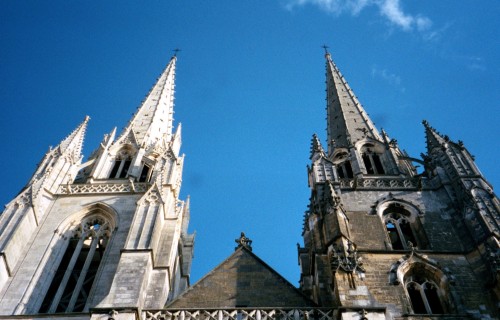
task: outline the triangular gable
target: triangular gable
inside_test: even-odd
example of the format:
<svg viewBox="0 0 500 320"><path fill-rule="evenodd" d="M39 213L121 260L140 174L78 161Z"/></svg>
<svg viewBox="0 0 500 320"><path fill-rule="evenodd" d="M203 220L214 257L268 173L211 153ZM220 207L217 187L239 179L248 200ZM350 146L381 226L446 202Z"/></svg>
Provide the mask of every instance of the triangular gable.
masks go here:
<svg viewBox="0 0 500 320"><path fill-rule="evenodd" d="M211 271L171 303L167 305L167 309L206 308L229 308L244 307L249 308L258 307L262 308L269 307L307 307L316 305L301 293L301 292L254 254L244 247L240 247L222 263Z"/></svg>

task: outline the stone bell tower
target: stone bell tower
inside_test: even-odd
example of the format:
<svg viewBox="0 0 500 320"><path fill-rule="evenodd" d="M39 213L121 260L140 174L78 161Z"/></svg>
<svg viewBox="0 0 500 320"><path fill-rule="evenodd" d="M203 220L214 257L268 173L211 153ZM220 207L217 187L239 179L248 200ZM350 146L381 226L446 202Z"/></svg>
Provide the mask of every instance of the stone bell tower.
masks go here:
<svg viewBox="0 0 500 320"><path fill-rule="evenodd" d="M82 146L89 117L56 147L49 150L26 186L6 207L0 218L0 316L15 316L31 315L30 319L41 317L59 318L71 313L74 319L107 318L111 314L122 319L137 319L141 308L161 308L189 286L189 276L195 235L188 234L189 213L189 200L179 200L184 155L180 154L181 138L181 125L173 131L173 114L176 60L175 55L169 63L123 132L116 136L116 128L106 135L96 151L82 164Z"/></svg>
<svg viewBox="0 0 500 320"><path fill-rule="evenodd" d="M428 152L419 159L408 156L386 132L377 130L327 51L326 55L327 151L323 148L318 137L314 134L312 141L308 179L311 194L309 206L305 214L303 232L304 246L298 248L301 271L300 287L304 293L321 306L336 308L342 319L415 319L423 315L430 317L438 314L442 320L466 317L488 318L498 315L500 260L500 206L491 186L478 170L473 158L461 142L454 143L424 122ZM412 162L417 162L425 167L425 172L418 174Z"/></svg>

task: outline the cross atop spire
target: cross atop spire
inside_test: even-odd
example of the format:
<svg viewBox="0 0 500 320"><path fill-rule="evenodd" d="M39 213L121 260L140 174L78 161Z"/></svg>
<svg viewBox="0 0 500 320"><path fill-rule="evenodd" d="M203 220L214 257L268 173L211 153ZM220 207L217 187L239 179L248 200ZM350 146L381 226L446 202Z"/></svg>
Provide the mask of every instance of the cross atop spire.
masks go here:
<svg viewBox="0 0 500 320"><path fill-rule="evenodd" d="M332 154L334 148L339 147L348 147L365 138L369 138L382 141L381 137L375 126L358 100L335 64L332 60L330 55L325 47L326 54L325 56L326 60L327 78L326 82L327 86L327 122L328 144L328 153Z"/></svg>
<svg viewBox="0 0 500 320"><path fill-rule="evenodd" d="M170 139L172 134L173 118L174 94L175 82L176 56L174 55L162 73L142 104L134 115L132 119L122 133L120 139L125 136L129 136L132 132L136 142L141 146L148 146L154 144L159 140L163 138Z"/></svg>

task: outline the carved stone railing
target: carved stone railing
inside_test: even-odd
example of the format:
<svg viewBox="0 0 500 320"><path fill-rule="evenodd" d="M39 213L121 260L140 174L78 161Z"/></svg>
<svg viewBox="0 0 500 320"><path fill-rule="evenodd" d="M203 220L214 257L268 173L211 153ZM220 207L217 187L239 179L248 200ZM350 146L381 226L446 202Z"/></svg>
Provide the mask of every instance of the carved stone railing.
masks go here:
<svg viewBox="0 0 500 320"><path fill-rule="evenodd" d="M167 310L147 310L143 311L143 319L150 320L306 320L310 319L327 320L332 320L336 319L334 309L324 308L309 308L293 309L268 308L264 309L207 309Z"/></svg>
<svg viewBox="0 0 500 320"><path fill-rule="evenodd" d="M363 177L365 178L349 179L343 179L339 180L341 188L350 189L417 189L421 188L421 182L420 178L401 178L397 177L391 178L375 177L371 178Z"/></svg>
<svg viewBox="0 0 500 320"><path fill-rule="evenodd" d="M92 194L115 193L142 193L147 191L149 184L147 183L136 183L132 184L129 182L125 183L104 183L82 184L77 184L61 185L58 191L58 194Z"/></svg>

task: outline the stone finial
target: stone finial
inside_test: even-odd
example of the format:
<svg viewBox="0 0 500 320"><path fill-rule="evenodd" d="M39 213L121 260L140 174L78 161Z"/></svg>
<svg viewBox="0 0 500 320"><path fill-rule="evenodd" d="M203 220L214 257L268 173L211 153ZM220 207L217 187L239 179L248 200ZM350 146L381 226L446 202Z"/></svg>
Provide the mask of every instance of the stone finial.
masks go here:
<svg viewBox="0 0 500 320"><path fill-rule="evenodd" d="M244 232L241 232L240 238L234 240L239 245L234 249L236 250L241 247L244 247L249 250L252 251L252 247L251 246L252 242L253 241L246 237Z"/></svg>

